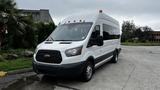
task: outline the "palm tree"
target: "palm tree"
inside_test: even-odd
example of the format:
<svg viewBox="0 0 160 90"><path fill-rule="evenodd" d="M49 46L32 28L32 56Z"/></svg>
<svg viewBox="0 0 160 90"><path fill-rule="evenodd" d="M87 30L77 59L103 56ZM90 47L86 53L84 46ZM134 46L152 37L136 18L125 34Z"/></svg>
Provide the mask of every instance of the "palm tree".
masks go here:
<svg viewBox="0 0 160 90"><path fill-rule="evenodd" d="M6 33L7 31L7 24L9 16L10 15L12 15L15 9L16 3L12 0L1 0L0 3L0 48L1 50L1 45L4 38L5 31Z"/></svg>
<svg viewBox="0 0 160 90"><path fill-rule="evenodd" d="M25 32L25 26L29 25L28 24L25 19L24 19L19 15L17 10L15 1L13 0L0 0L0 48L1 50L1 45L5 37L5 34L8 33L10 37L9 36L9 41L12 42L13 38L15 35L18 36L22 36Z"/></svg>

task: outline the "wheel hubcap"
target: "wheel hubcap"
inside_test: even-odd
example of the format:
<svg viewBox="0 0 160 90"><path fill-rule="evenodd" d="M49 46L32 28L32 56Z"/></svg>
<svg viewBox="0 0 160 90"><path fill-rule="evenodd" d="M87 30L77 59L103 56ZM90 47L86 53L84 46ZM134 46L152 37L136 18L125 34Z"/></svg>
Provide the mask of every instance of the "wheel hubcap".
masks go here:
<svg viewBox="0 0 160 90"><path fill-rule="evenodd" d="M92 74L92 67L91 66L87 66L86 75L88 79L91 78Z"/></svg>

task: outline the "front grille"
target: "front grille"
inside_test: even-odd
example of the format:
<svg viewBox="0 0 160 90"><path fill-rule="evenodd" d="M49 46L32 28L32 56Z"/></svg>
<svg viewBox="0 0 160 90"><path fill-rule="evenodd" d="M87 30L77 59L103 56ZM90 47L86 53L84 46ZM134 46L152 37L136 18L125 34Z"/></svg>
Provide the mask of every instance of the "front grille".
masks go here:
<svg viewBox="0 0 160 90"><path fill-rule="evenodd" d="M62 59L60 51L52 50L39 50L36 55L36 60L40 62L49 63L53 63L58 64L62 62Z"/></svg>

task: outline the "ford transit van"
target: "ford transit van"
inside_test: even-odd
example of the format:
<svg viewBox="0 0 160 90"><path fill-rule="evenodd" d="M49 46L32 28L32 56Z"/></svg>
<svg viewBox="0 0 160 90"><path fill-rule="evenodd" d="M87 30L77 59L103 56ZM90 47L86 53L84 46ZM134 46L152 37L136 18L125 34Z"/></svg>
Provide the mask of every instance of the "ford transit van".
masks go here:
<svg viewBox="0 0 160 90"><path fill-rule="evenodd" d="M105 14L104 14L101 9L97 14L75 15L69 17L60 22L58 26L57 27L46 40L38 45L35 51L34 56L33 64L33 68L36 73L47 75L58 76L79 76L85 81L89 81L92 77L96 68L109 61L115 63L119 62L118 61L118 56L121 48L120 47L120 42L121 36L120 27L118 21L117 21L111 17Z"/></svg>

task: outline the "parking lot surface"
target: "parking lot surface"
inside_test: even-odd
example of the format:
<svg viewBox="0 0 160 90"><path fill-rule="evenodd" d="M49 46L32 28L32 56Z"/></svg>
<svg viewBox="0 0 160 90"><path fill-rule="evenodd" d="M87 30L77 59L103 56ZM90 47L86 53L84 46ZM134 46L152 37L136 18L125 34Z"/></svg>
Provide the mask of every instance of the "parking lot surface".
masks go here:
<svg viewBox="0 0 160 90"><path fill-rule="evenodd" d="M66 79L59 79L51 78L47 77L47 78L42 75L36 75L32 73L33 75L29 77L25 78L19 78L16 80L11 84L6 87L0 88L3 90L160 90L160 46L122 46L122 51L119 56L119 61L117 64L107 63L98 69L96 71L91 81L87 82L82 82L78 80Z"/></svg>

